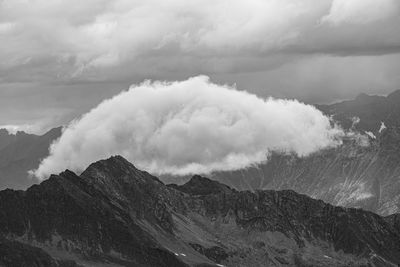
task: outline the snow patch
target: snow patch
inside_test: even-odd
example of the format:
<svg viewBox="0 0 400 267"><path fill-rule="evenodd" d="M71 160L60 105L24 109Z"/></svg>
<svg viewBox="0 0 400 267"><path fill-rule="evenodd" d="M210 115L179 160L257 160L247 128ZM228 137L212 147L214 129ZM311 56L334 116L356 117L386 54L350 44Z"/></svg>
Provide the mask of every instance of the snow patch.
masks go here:
<svg viewBox="0 0 400 267"><path fill-rule="evenodd" d="M373 139L376 139L376 137L372 132L368 131L366 131L365 134L366 134Z"/></svg>
<svg viewBox="0 0 400 267"><path fill-rule="evenodd" d="M379 133L380 133L387 128L384 123L385 122L381 122L381 127L380 125Z"/></svg>

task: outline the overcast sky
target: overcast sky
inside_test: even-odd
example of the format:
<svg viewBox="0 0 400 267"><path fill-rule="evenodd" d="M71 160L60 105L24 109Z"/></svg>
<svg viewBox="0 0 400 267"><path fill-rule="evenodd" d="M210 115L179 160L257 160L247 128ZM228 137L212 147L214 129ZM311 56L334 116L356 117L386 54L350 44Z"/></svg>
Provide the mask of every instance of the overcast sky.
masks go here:
<svg viewBox="0 0 400 267"><path fill-rule="evenodd" d="M212 82L234 84L241 90L246 90L263 97L272 96L286 98L296 98L309 103L325 103L353 97L361 92L380 94L385 94L400 88L400 0L172 0L145 1L123 0L0 0L0 125L9 125L35 132L63 124L96 106L101 101L127 89L132 84L141 82L146 79L159 80L181 80L201 74L208 75Z"/></svg>

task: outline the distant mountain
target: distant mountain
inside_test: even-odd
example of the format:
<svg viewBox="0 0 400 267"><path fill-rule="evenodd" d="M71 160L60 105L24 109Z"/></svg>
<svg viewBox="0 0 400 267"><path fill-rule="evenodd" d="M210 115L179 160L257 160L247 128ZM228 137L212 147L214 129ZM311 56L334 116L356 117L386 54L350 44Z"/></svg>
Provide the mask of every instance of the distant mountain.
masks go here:
<svg viewBox="0 0 400 267"><path fill-rule="evenodd" d="M24 189L33 184L38 182L28 177L28 171L35 168L39 165L41 159L45 158L48 154L50 144L61 135L61 127L55 128L40 136L32 134L28 134L20 131L15 134L10 134L4 129L0 129L0 189L8 188L19 189Z"/></svg>
<svg viewBox="0 0 400 267"><path fill-rule="evenodd" d="M143 266L298 266L395 266L400 263L400 237L399 218L395 215L384 217L359 209L336 207L289 190L275 191L240 192L201 176L194 176L187 184L167 186L154 176L139 170L120 156L92 163L80 176L68 170L24 191L6 190L0 192L0 266Z"/></svg>
<svg viewBox="0 0 400 267"><path fill-rule="evenodd" d="M400 132L398 128L389 128L380 135L377 140L371 139L369 146L361 146L354 141L349 140L339 147L323 150L302 158L292 154L286 155L275 153L271 155L266 163L245 169L231 172L218 172L213 174L212 178L227 184L239 190L271 189L275 190L290 189L310 196L317 199L321 199L331 204L349 207L357 207L376 212L382 215L387 215L400 212Z"/></svg>
<svg viewBox="0 0 400 267"><path fill-rule="evenodd" d="M355 116L361 120L358 123L354 125L355 129L366 131L370 131L376 134L379 130L382 122L387 126L397 127L400 126L400 90L397 90L386 96L381 96L361 94L353 100L345 101L329 105L317 105L317 107L327 115L332 115L335 120L339 122L346 129L350 129L354 121Z"/></svg>
<svg viewBox="0 0 400 267"><path fill-rule="evenodd" d="M11 143L15 140L16 135L9 134L9 132L5 129L0 129L0 150L5 147Z"/></svg>

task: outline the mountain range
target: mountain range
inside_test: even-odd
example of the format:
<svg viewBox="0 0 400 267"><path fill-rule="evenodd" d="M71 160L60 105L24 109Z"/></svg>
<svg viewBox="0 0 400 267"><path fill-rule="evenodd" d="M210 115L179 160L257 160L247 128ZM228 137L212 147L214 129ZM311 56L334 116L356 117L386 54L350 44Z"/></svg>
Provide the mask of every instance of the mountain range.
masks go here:
<svg viewBox="0 0 400 267"><path fill-rule="evenodd" d="M397 90L386 96L368 95L364 93L357 96L354 100L350 100L328 105L316 105L316 107L328 115L332 116L334 120L338 121L343 128L348 129L353 126L360 131L369 131L373 133L378 133L383 122L387 126L400 126L400 90ZM354 126L354 118L358 118L359 122Z"/></svg>
<svg viewBox="0 0 400 267"><path fill-rule="evenodd" d="M400 89L386 96L374 96L361 94L354 99L329 105L315 105L323 112L334 119L340 126L357 134L344 140L342 146L322 150L305 157L300 157L290 154L272 153L269 157L267 162L241 170L228 172L215 172L208 176L213 179L228 185L238 190L275 190L290 189L327 202L336 205L361 208L385 215L396 213L400 211L400 140ZM41 159L48 155L49 145L61 135L61 127L53 129L41 136L19 132L15 134L10 134L5 130L0 130L0 189L10 188L17 189L24 189L39 181L28 177L28 171L37 167ZM173 177L164 175L159 178L163 181L169 183L184 183L192 177Z"/></svg>
<svg viewBox="0 0 400 267"><path fill-rule="evenodd" d="M361 209L337 207L290 190L275 191L271 190L238 191L218 182L199 176L194 176L184 185L166 184L148 173L140 170L120 156L115 156L105 160L101 160L92 164L79 176L67 170L23 191L7 189L0 192L0 266L29 266L33 267L64 266L219 266L395 266L400 263L400 215L394 215L383 217Z"/></svg>

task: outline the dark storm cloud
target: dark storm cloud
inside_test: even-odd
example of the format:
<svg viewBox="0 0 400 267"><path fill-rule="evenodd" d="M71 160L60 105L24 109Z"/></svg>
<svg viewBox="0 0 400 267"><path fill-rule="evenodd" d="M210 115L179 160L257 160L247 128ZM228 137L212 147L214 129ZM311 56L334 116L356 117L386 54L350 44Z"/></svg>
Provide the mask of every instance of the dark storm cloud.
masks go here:
<svg viewBox="0 0 400 267"><path fill-rule="evenodd" d="M35 124L38 119L62 123L96 105L100 101L144 79L181 80L203 73L220 82L237 83L239 88L252 91L262 96L273 95L285 97L298 97L307 101L328 101L352 96L367 84L377 92L386 92L398 88L399 71L393 73L392 67L399 69L393 58L397 58L400 51L400 31L399 1L395 0L278 0L222 1L201 0L138 1L118 0L114 1L96 0L84 1L6 0L0 2L0 81L1 113L0 124ZM339 67L350 62L355 68Z"/></svg>

